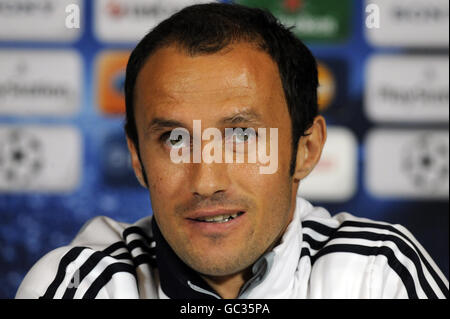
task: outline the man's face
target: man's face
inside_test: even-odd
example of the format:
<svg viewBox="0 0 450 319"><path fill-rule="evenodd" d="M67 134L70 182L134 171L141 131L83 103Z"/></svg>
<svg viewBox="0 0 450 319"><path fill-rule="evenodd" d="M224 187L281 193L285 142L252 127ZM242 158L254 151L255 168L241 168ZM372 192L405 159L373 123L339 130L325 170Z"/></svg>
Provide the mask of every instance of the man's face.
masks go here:
<svg viewBox="0 0 450 319"><path fill-rule="evenodd" d="M217 276L231 275L247 269L269 248L278 240L291 220L294 208L296 188L289 174L291 155L291 123L277 66L267 54L248 44L238 44L214 54L190 56L173 46L157 50L147 61L138 75L135 90L135 115L139 141L139 150L131 149L135 169L145 171L154 215L161 232L176 254L193 269L204 275ZM171 130L180 127L186 128L193 137L193 120L201 120L201 129L216 128L224 134L225 128L265 128L269 136L269 128L278 128L278 170L272 174L260 174L259 166L268 166L259 162L249 163L246 156L244 163L204 163L175 163L171 161L170 152L173 146L169 137ZM224 214L238 214L238 217L225 222L208 222L204 219ZM136 151L140 152L143 167L139 167ZM209 142L203 140L202 148Z"/></svg>

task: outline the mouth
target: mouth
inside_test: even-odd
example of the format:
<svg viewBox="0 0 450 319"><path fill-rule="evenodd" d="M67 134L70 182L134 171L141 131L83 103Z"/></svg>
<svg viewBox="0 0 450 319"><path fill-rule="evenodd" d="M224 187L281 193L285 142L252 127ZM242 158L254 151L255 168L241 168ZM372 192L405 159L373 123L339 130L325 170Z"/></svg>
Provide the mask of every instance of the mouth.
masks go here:
<svg viewBox="0 0 450 319"><path fill-rule="evenodd" d="M192 221L206 223L217 223L215 224L225 223L229 222L239 217L245 213L244 211L237 211L237 212L221 214L215 214L217 215L209 214L193 218L186 218Z"/></svg>
<svg viewBox="0 0 450 319"><path fill-rule="evenodd" d="M227 209L214 207L216 208L203 209L193 212L184 218L187 223L185 224L192 233L192 238L196 238L213 237L217 239L217 236L225 236L225 237L238 234L235 232L241 232L247 228L248 222L246 216L248 215L246 211L239 208Z"/></svg>

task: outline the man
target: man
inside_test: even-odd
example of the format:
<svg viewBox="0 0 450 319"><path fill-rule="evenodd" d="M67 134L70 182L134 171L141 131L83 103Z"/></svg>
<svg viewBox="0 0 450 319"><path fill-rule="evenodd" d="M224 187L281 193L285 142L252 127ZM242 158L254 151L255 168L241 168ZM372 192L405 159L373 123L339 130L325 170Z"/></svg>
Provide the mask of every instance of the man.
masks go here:
<svg viewBox="0 0 450 319"><path fill-rule="evenodd" d="M42 258L30 271L19 288L17 298L368 298L448 298L448 282L426 252L407 230L400 226L358 218L346 213L331 216L325 209L316 207L296 196L300 181L310 173L319 159L326 139L326 123L317 113L317 72L314 58L307 48L269 13L236 5L208 4L188 7L161 23L138 44L129 59L126 78L126 133L134 170L140 183L149 190L154 216L145 218L130 226L104 217L95 218L86 224L71 244L53 251ZM276 170L264 175L259 168L267 166L259 155L257 161L250 160L256 153L255 143L276 154ZM215 128L221 137L202 145L198 155L198 120L203 128ZM244 160L227 161L222 150L229 151L237 158L240 153ZM187 162L173 160L180 151L187 151ZM276 129L266 136L258 134L262 128ZM204 151L212 142L215 146L210 153Z"/></svg>

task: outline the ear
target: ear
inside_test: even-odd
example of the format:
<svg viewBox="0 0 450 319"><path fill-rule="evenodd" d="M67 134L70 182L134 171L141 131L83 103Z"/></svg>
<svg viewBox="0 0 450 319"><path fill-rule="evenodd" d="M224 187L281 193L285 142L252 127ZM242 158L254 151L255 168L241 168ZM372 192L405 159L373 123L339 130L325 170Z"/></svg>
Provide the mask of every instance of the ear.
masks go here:
<svg viewBox="0 0 450 319"><path fill-rule="evenodd" d="M138 152L139 152L136 147L135 143L127 136L126 137L128 147L131 157L132 166L136 176L140 184L145 188L147 188L147 186L143 177L143 171L141 163Z"/></svg>
<svg viewBox="0 0 450 319"><path fill-rule="evenodd" d="M298 145L297 152L295 172L293 177L296 179L301 180L307 176L308 176L318 162L321 156L322 151L327 137L326 122L323 116L317 116L314 120L312 126L308 129L306 133L307 135L300 138Z"/></svg>

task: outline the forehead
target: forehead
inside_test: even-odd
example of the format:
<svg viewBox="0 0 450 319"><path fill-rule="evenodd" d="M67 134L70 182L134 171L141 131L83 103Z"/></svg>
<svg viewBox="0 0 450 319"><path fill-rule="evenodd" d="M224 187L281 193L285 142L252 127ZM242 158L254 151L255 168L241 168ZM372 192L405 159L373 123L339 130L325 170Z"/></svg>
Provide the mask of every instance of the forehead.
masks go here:
<svg viewBox="0 0 450 319"><path fill-rule="evenodd" d="M145 117L160 116L175 112L193 114L197 111L202 113L202 117L206 116L207 111L217 114L225 111L230 108L241 108L256 107L261 114L267 113L274 117L273 107L277 104L281 104L285 106L282 110L288 113L277 65L268 54L250 44L243 43L235 45L213 54L208 54L191 56L174 46L166 47L158 50L146 61L137 78L135 90L136 112L143 111Z"/></svg>

